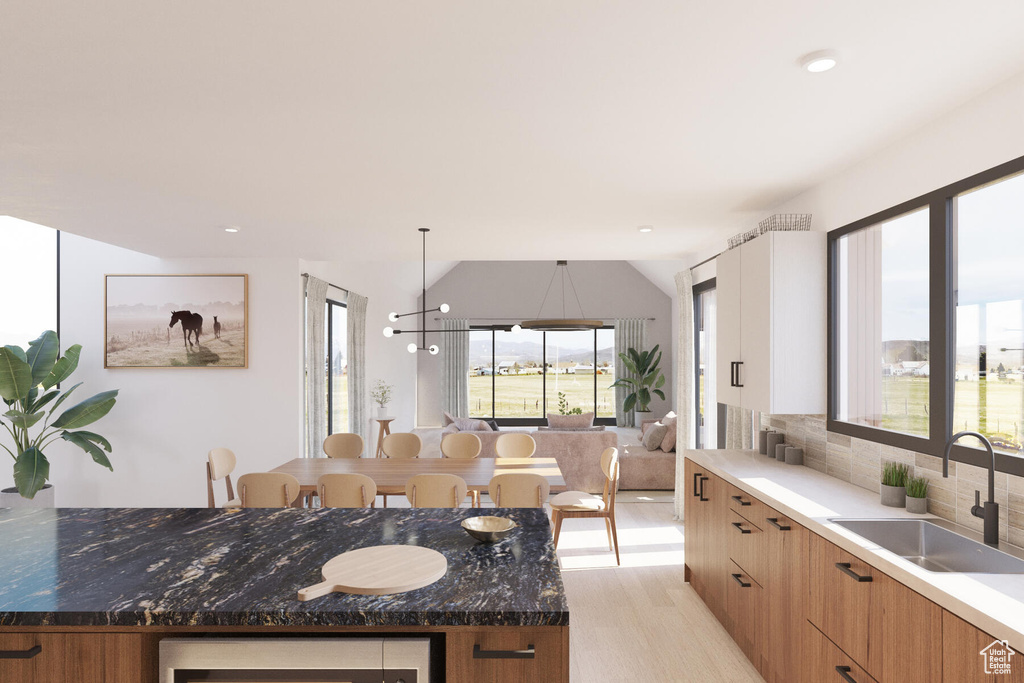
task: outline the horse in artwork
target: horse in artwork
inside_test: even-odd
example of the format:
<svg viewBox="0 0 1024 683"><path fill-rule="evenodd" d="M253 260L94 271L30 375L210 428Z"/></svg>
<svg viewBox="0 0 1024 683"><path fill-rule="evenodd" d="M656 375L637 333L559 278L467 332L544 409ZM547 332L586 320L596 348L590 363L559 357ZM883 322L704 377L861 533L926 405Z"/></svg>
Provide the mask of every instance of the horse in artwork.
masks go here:
<svg viewBox="0 0 1024 683"><path fill-rule="evenodd" d="M218 316L214 316L214 332L215 338L220 339L221 335L221 328L222 330L221 324L218 320Z"/></svg>
<svg viewBox="0 0 1024 683"><path fill-rule="evenodd" d="M181 323L186 350L199 344L199 338L203 330L203 319L200 314L189 311L173 311L169 325L169 329L177 323ZM195 343L189 338L194 335Z"/></svg>

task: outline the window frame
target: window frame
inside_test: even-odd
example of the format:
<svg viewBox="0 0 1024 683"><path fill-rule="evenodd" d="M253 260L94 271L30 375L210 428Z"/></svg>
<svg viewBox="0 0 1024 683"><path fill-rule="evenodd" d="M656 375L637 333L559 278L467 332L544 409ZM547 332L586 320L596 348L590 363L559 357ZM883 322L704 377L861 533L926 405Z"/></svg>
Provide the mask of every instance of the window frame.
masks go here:
<svg viewBox="0 0 1024 683"><path fill-rule="evenodd" d="M349 433L349 425L345 425L345 432L335 432L333 428L333 373L330 368L333 362L331 355L331 350L333 347L333 307L336 306L346 309L347 316L347 304L327 297L325 304L327 309L326 325L327 335L326 341L327 367L326 374L327 396L327 435L331 435L335 433Z"/></svg>
<svg viewBox="0 0 1024 683"><path fill-rule="evenodd" d="M704 293L717 290L717 278L713 278L693 285L692 290L693 307L694 365L694 401L695 431L695 449L701 449L707 447L701 441L701 375L700 364L701 352L700 333L703 327L703 309L701 305L701 298ZM704 407L709 410L710 403ZM717 409L717 401L714 409Z"/></svg>
<svg viewBox="0 0 1024 683"><path fill-rule="evenodd" d="M530 418L499 418L495 416L496 405L495 370L496 331L511 332L511 326L499 325L470 325L470 331L489 331L491 335L491 412L490 416L472 416L476 418L493 420L500 426L542 426L546 424L546 416L548 412L547 393L546 389L547 381L547 337L548 331L542 331L542 351L541 358L542 366L545 372L541 373L542 379L542 395L543 399L542 416ZM598 354L597 329L594 329L594 352L593 356L594 368L593 398L595 410L594 425L615 426L615 417L596 417L598 390L597 358ZM600 329L608 329L615 330L614 325L603 325Z"/></svg>
<svg viewBox="0 0 1024 683"><path fill-rule="evenodd" d="M826 422L828 431L941 458L947 441L952 435L954 400L956 293L956 200L957 196L1024 171L1024 157L1019 157L861 219L827 233L827 407ZM837 262L839 238L921 208L929 208L929 434L927 438L842 421L834 418L839 404L837 310L839 287ZM985 468L990 464L986 451L958 444L951 451L951 460ZM1024 477L1024 457L996 451L996 470Z"/></svg>

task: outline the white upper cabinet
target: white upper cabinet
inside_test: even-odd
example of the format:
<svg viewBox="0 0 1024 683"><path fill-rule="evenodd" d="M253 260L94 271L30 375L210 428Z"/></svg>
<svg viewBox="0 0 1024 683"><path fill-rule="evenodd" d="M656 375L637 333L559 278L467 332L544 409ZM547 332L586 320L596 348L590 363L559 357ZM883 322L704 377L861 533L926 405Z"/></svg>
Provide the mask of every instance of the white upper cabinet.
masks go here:
<svg viewBox="0 0 1024 683"><path fill-rule="evenodd" d="M826 298L826 237L823 232L769 232L720 255L717 260L717 398L720 402L766 413L783 414L824 414L826 410Z"/></svg>

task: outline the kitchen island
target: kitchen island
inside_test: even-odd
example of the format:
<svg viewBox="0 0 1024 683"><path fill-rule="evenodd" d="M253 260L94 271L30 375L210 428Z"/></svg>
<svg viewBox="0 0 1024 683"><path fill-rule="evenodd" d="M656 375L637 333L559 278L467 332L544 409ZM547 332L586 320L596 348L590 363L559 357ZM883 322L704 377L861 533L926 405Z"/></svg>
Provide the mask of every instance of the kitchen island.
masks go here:
<svg viewBox="0 0 1024 683"><path fill-rule="evenodd" d="M404 509L245 510L185 509L51 509L0 511L0 652L26 652L42 644L44 652L23 660L0 659L0 680L8 681L3 668L17 666L21 681L156 681L158 643L166 638L206 636L255 637L295 635L342 638L370 634L418 634L430 638L436 680L461 681L511 680L568 681L568 608L546 517L542 510ZM422 545L441 552L449 563L446 575L431 586L387 597L334 594L306 602L297 601L297 590L319 582L321 566L335 555L361 547L394 544ZM479 544L458 526L463 518L481 514L509 516L521 526L497 544Z"/></svg>

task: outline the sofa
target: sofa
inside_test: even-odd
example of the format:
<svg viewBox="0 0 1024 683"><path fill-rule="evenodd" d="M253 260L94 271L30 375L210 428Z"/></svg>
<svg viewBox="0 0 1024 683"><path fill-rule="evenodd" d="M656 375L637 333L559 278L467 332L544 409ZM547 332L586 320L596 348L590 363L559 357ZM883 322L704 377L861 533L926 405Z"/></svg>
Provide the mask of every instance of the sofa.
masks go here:
<svg viewBox="0 0 1024 683"><path fill-rule="evenodd" d="M674 490L675 486L676 454L674 446L668 451L658 448L649 451L642 442L637 444L625 444L620 450L620 488L626 490ZM642 420L641 425L641 439L649 428L658 422L658 420Z"/></svg>

